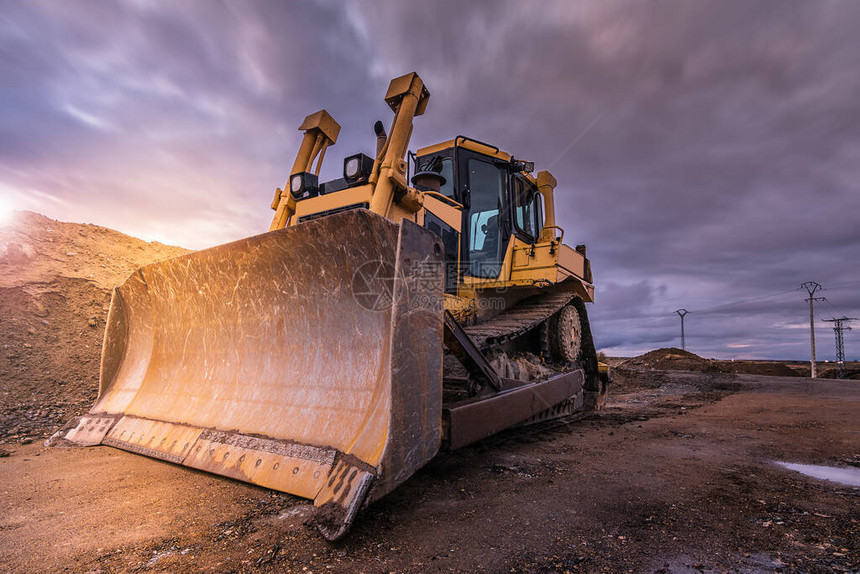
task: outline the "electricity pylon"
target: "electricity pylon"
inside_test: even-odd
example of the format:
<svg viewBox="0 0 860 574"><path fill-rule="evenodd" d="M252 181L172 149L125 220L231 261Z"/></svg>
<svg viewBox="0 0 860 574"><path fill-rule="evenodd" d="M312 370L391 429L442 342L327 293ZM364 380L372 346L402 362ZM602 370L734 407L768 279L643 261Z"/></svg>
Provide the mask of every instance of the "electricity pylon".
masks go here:
<svg viewBox="0 0 860 574"><path fill-rule="evenodd" d="M679 309L674 312L679 315L681 319L681 336L682 350L686 350L685 336L684 325L684 316L689 312L685 309Z"/></svg>
<svg viewBox="0 0 860 574"><path fill-rule="evenodd" d="M802 284L801 288L806 289L809 295L809 297L805 300L809 302L810 314L810 329L811 351L811 378L816 378L817 374L816 369L815 346L814 314L813 305L815 301L823 301L827 299L823 297L814 297L814 294L818 291L822 289L822 287L818 282L808 281Z"/></svg>
<svg viewBox="0 0 860 574"><path fill-rule="evenodd" d="M835 334L836 344L836 352L838 371L840 377L844 375L844 348L843 331L852 330L850 326L842 324L857 318L843 317L839 318L835 318L823 321L834 323L833 329Z"/></svg>

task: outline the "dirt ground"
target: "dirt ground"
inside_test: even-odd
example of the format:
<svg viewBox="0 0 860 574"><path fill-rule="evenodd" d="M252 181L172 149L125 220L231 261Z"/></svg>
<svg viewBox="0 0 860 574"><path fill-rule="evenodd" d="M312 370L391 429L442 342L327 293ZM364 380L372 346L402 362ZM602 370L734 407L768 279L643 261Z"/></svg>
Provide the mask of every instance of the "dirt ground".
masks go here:
<svg viewBox="0 0 860 574"><path fill-rule="evenodd" d="M809 478L775 465L774 461L860 466L860 387L856 382L671 371L623 372L607 409L591 419L574 422L558 421L527 429L512 430L461 451L442 454L400 488L360 514L350 536L339 544L328 543L306 524L310 502L106 447L59 449L36 443L16 447L11 456L0 459L0 569L12 572L63 571L83 572L200 571L229 572L323 571L654 572L811 572L856 571L860 566L860 489Z"/></svg>
<svg viewBox="0 0 860 574"><path fill-rule="evenodd" d="M347 539L331 545L306 524L312 511L309 501L103 446L90 448L45 448L42 440L93 403L97 390L100 344L111 289L139 265L184 253L183 249L140 241L97 226L62 223L24 212L0 232L0 572L334 572L471 571L504 572L811 572L860 571L860 488L810 478L777 465L776 461L860 468L860 382L803 379L792 364L737 367L667 348L621 363L606 410L584 421L561 420L507 432L457 452L443 453L399 488L361 513Z"/></svg>

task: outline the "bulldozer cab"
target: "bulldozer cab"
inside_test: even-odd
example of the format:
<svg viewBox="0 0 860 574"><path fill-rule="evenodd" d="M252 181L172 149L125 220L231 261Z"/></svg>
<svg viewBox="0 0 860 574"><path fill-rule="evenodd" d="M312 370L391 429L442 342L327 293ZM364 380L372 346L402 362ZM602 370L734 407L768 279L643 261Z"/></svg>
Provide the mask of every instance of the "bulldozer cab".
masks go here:
<svg viewBox="0 0 860 574"><path fill-rule="evenodd" d="M541 241L541 231L544 225L544 208L535 178L531 175L532 163L519 161L494 146L461 136L451 141L420 150L413 158L414 170L420 174L435 169L442 178L438 193L452 201L461 212L460 230L461 240L458 246L446 245L446 261L457 269L456 279L448 272L447 292L455 292L456 283L468 278L479 280L506 280L503 274L508 247L513 238L532 246ZM451 226L441 225L432 205L426 205L425 226L443 239L456 230Z"/></svg>

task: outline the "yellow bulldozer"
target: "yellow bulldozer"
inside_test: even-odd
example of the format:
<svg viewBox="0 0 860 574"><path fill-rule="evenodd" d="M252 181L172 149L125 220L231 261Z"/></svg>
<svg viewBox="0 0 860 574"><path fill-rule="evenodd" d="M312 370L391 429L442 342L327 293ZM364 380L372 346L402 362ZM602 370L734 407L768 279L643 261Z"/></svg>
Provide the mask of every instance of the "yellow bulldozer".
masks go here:
<svg viewBox="0 0 860 574"><path fill-rule="evenodd" d="M102 352L99 397L89 413L74 419L52 438L53 444L107 445L312 499L318 528L328 540L344 536L359 510L397 487L444 448L457 449L514 426L600 409L609 380L607 369L598 363L585 306L595 294L585 246L568 247L554 216L554 177L490 144L463 136L412 153L407 151L415 117L425 112L430 92L415 72L393 79L384 98L395 114L389 132L377 121L375 155L355 154L344 159L342 179L318 181L325 150L336 142L340 127L324 109L307 117L300 127L304 135L285 190L277 190L271 207L276 211L269 232L140 268L113 292Z"/></svg>

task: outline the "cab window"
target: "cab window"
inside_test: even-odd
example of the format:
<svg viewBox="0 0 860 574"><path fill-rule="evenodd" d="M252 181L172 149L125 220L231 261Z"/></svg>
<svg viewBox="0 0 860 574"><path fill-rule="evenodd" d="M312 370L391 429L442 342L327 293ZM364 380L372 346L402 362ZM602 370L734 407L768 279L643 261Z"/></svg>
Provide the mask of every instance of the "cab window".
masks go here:
<svg viewBox="0 0 860 574"><path fill-rule="evenodd" d="M445 182L440 189L440 193L452 199L456 200L455 193L453 160L450 158L442 158L442 164L441 175L445 178Z"/></svg>
<svg viewBox="0 0 860 574"><path fill-rule="evenodd" d="M440 193L456 201L454 173L454 163L451 158L439 155L417 158L415 169L417 171L434 171L441 174L445 178L445 183L440 186Z"/></svg>
<svg viewBox="0 0 860 574"><path fill-rule="evenodd" d="M516 177L514 181L513 198L514 220L517 231L523 240L530 241L536 241L539 236L543 220L541 198L536 188L527 180L521 177Z"/></svg>
<svg viewBox="0 0 860 574"><path fill-rule="evenodd" d="M471 276L485 278L497 278L501 270L503 239L501 231L501 211L505 186L505 174L500 168L487 161L471 158L468 162L468 170L470 203L468 224L469 272Z"/></svg>

